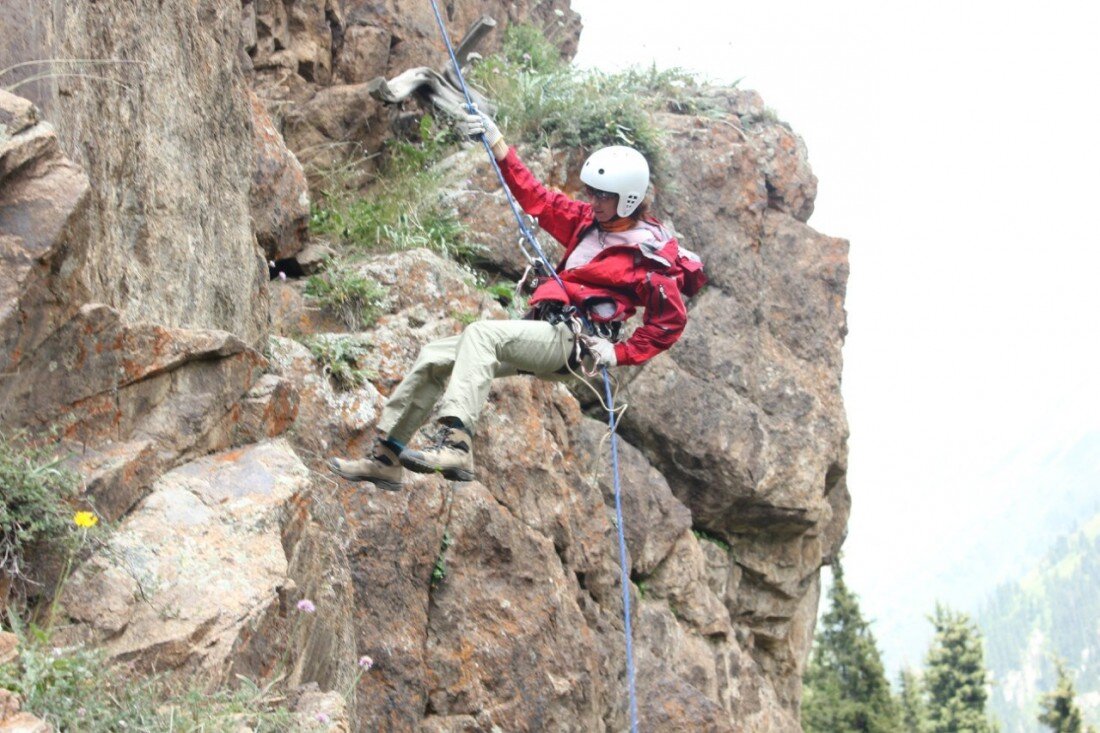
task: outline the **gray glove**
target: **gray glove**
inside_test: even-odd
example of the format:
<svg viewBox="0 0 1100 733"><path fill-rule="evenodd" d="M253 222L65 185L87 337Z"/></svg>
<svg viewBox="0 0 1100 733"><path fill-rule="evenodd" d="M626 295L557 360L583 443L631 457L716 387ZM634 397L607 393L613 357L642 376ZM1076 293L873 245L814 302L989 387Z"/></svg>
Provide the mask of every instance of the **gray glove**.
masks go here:
<svg viewBox="0 0 1100 733"><path fill-rule="evenodd" d="M607 339L595 336L582 335L580 338L582 342L592 356L597 367L605 366L610 367L616 366L617 360L613 343Z"/></svg>
<svg viewBox="0 0 1100 733"><path fill-rule="evenodd" d="M456 121L456 127L460 134L476 140L484 134L487 143L491 147L503 137L499 129L490 117L479 111L467 113Z"/></svg>

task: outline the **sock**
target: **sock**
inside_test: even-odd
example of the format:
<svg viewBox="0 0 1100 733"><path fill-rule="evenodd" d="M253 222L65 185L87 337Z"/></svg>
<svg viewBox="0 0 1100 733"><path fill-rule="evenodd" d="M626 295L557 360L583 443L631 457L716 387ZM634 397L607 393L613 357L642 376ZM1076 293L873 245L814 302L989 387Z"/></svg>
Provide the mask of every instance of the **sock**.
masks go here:
<svg viewBox="0 0 1100 733"><path fill-rule="evenodd" d="M383 438L380 442L399 456L404 451L406 446L402 443L391 438Z"/></svg>

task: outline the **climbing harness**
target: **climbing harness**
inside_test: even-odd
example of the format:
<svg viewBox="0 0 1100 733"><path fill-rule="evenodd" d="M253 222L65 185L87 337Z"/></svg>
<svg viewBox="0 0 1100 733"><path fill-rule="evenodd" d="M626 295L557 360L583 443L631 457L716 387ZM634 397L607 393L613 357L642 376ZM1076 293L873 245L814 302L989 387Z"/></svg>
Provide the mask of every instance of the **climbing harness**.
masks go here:
<svg viewBox="0 0 1100 733"><path fill-rule="evenodd" d="M622 505L617 439L618 415L615 408L610 376L606 367L600 367L604 385L605 400L600 401L607 410L611 448L613 481L624 616L626 664L631 733L638 733L638 719L629 586L629 577ZM521 249L530 267L554 278L565 292L565 285L524 220L521 210L507 185L503 175L486 137L482 134L480 139L509 203L522 235L519 241ZM437 22L470 113L477 112L443 20L436 0L430 0ZM565 310L571 315L575 338L578 334L581 321L587 324L587 319L568 305ZM524 241L537 256L537 261L528 250Z"/></svg>

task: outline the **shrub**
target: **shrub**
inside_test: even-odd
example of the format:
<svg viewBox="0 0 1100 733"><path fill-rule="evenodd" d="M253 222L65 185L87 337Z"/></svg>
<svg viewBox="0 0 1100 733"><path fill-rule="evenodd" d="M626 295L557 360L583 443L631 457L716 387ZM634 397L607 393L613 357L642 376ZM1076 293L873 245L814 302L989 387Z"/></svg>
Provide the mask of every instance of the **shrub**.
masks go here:
<svg viewBox="0 0 1100 733"><path fill-rule="evenodd" d="M310 276L306 282L305 293L316 300L321 306L336 314L350 328L368 328L373 325L381 314L382 302L387 292L384 287L357 272L348 265L334 265L330 262L328 267L320 274Z"/></svg>
<svg viewBox="0 0 1100 733"><path fill-rule="evenodd" d="M41 449L33 447L20 437L11 438L0 432L0 576L21 584L28 581L27 553L32 546L49 544L52 549L71 549L77 536L77 526L72 522L71 511L67 501L76 494L77 477L59 467L60 460Z"/></svg>
<svg viewBox="0 0 1100 733"><path fill-rule="evenodd" d="M366 349L351 338L329 335L316 335L303 342L320 365L324 374L332 379L338 390L351 390L362 386L371 376L368 370L358 368L358 360L366 355Z"/></svg>

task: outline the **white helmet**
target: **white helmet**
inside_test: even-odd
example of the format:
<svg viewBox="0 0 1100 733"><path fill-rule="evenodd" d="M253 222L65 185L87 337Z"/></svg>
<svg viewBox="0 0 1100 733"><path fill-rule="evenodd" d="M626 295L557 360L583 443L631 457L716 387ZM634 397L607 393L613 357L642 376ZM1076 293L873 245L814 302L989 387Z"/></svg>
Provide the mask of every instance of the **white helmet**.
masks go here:
<svg viewBox="0 0 1100 733"><path fill-rule="evenodd" d="M580 177L581 181L594 189L616 193L619 197L616 213L620 217L626 217L633 213L643 199L647 191L649 182L649 167L643 155L631 147L618 145L599 149L590 155L581 168Z"/></svg>

